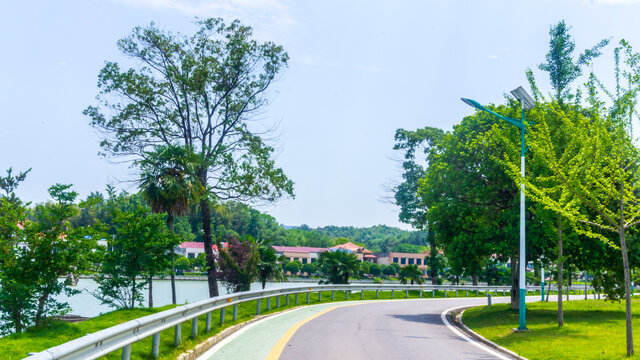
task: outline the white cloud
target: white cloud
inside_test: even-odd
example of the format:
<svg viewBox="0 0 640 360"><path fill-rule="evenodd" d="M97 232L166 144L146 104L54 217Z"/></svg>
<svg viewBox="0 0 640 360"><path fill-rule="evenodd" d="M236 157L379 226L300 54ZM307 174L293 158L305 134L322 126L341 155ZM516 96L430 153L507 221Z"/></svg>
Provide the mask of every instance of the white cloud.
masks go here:
<svg viewBox="0 0 640 360"><path fill-rule="evenodd" d="M487 57L490 59L496 59L499 57L495 54L492 54Z"/></svg>
<svg viewBox="0 0 640 360"><path fill-rule="evenodd" d="M379 67L376 66L364 65L359 64L355 66L355 68L363 71L374 72L379 72L383 71L383 69Z"/></svg>
<svg viewBox="0 0 640 360"><path fill-rule="evenodd" d="M251 26L256 30L255 34L259 39L280 40L298 24L286 0L113 0L135 8L146 8L156 10L162 10L175 11L187 15L201 18L214 17L223 17L227 23L237 18L244 24Z"/></svg>

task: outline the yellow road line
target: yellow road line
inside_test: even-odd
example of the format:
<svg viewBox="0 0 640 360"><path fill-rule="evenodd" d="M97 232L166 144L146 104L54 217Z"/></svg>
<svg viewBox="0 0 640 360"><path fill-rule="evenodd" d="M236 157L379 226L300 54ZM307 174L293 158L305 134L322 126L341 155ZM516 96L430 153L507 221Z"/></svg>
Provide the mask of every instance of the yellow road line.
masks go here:
<svg viewBox="0 0 640 360"><path fill-rule="evenodd" d="M311 316L302 320L294 325L295 326L290 327L276 343L266 358L266 360L278 360L288 342L299 328L308 322L314 319L335 309L350 306L363 304L361 303L354 303L352 304L337 305L328 309L326 309Z"/></svg>

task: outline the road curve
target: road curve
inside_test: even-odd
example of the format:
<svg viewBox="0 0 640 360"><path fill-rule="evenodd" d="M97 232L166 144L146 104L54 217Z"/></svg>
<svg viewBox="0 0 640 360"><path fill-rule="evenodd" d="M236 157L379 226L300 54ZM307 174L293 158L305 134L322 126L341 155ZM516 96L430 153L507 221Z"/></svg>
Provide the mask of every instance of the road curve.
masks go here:
<svg viewBox="0 0 640 360"><path fill-rule="evenodd" d="M346 359L358 360L383 359L500 359L456 334L445 325L441 317L442 311L456 306L486 304L486 299L463 299L406 300L363 303L355 306L335 308L302 325L287 342L279 358L283 360Z"/></svg>

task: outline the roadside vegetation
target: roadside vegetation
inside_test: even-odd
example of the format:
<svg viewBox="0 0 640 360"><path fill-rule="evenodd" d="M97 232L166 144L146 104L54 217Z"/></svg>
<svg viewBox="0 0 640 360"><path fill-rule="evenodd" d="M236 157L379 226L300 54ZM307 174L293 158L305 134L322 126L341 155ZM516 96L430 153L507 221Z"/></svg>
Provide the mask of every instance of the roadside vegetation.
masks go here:
<svg viewBox="0 0 640 360"><path fill-rule="evenodd" d="M557 326L557 305L552 302L527 303L527 322L528 332L513 332L514 324L518 323L518 310L512 310L508 304L496 304L491 306L477 307L466 310L462 319L465 324L484 337L528 359L619 359L625 357L625 302L607 302L603 300L572 300L564 302L564 314L565 324L562 328ZM634 297L632 301L634 328L635 332L640 331L640 298Z"/></svg>

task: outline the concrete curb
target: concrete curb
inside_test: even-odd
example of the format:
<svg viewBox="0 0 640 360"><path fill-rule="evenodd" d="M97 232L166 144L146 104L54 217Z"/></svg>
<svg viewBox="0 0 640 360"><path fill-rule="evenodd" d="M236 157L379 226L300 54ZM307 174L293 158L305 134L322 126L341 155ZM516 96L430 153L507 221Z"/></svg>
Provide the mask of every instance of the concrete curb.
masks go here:
<svg viewBox="0 0 640 360"><path fill-rule="evenodd" d="M472 307L476 307L478 305L472 305L459 308L452 311L448 314L451 317L453 325L454 324L467 335L477 341L484 345L489 347L505 356L513 359L522 360L528 360L527 358L523 357L518 354L499 345L485 338L472 330L462 322L462 316L465 310Z"/></svg>

